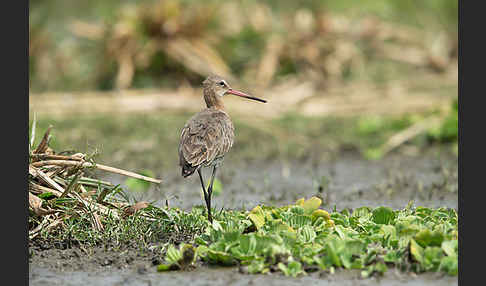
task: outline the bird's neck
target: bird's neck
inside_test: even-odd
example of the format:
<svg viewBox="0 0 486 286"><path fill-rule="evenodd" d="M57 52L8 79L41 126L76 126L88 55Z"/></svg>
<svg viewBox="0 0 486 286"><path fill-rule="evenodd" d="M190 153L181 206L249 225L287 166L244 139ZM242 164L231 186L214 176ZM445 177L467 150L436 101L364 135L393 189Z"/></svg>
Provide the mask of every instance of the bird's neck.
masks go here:
<svg viewBox="0 0 486 286"><path fill-rule="evenodd" d="M224 110L224 105L221 97L208 90L205 89L203 92L204 96L204 99L206 103L207 108L213 108L221 110Z"/></svg>

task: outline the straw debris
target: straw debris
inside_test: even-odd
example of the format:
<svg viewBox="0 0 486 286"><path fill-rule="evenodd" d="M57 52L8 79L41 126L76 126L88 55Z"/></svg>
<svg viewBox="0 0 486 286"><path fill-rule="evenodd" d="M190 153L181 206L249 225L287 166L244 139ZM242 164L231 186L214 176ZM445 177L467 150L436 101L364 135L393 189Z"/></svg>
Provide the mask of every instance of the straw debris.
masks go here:
<svg viewBox="0 0 486 286"><path fill-rule="evenodd" d="M127 202L120 201L111 195L119 188L109 182L91 178L87 174L89 169L96 169L118 174L160 184L161 180L120 169L95 163L90 155L77 153L71 155L57 154L48 146L52 126L49 126L37 147L33 149L34 139L30 140L29 177L29 208L30 212L29 221L29 239L33 239L43 232L50 232L63 225L65 220L75 216L89 216L93 230L103 232L104 228L101 217L108 216L117 219L124 218L149 205L145 202L140 202L132 206ZM35 134L35 127L33 123L31 135Z"/></svg>

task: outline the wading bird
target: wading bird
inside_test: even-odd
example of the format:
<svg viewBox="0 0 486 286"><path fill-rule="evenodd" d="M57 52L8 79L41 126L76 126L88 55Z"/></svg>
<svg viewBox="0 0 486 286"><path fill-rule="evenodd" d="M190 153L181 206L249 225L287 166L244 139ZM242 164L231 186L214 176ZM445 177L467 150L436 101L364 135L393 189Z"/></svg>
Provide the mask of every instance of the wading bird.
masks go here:
<svg viewBox="0 0 486 286"><path fill-rule="evenodd" d="M185 178L197 171L200 179L208 214L208 219L212 224L211 205L211 198L214 180L217 169L221 164L225 155L233 145L234 137L234 127L229 116L224 110L224 105L222 101L223 96L230 94L258 101L265 103L266 101L232 89L225 80L217 76L210 76L203 81L203 95L207 108L196 114L189 119L183 128L181 134L179 148L179 163L182 169L182 176ZM212 172L209 186L207 192L203 179L201 167L212 167Z"/></svg>

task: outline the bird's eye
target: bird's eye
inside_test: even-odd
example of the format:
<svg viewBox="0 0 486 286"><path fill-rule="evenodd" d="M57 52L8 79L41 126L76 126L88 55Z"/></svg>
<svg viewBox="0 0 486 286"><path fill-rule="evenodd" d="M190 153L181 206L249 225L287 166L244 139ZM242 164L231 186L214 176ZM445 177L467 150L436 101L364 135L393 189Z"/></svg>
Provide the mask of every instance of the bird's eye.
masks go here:
<svg viewBox="0 0 486 286"><path fill-rule="evenodd" d="M221 86L225 86L225 83L222 81L220 81L219 84Z"/></svg>

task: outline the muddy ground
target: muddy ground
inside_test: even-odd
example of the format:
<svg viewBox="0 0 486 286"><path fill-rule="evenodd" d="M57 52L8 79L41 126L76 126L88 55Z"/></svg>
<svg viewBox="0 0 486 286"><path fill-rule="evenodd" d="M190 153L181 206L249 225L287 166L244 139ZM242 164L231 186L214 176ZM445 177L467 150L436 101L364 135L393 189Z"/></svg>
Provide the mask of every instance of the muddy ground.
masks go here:
<svg viewBox="0 0 486 286"><path fill-rule="evenodd" d="M351 152L345 153L336 160L319 162L310 160L305 162L260 161L237 162L225 161L217 176L224 186L221 194L213 198L215 208L249 209L260 203L271 205L289 204L302 197L319 196L323 199L323 208L327 210L362 207L389 206L396 209L405 207L411 199L417 206L458 208L458 163L457 156L433 149L419 155L394 154L378 161L369 161ZM263 283L270 285L299 285L303 283L312 285L457 285L457 277L451 277L438 273L416 275L412 273L401 273L391 268L383 278L360 279L360 272L340 271L334 275L319 272L298 278L287 278L280 274L262 275L240 274L238 267L226 268L217 268L201 265L190 272L156 273L156 265L162 261L155 244L153 249L144 251L128 246L121 249L113 249L108 245L87 249L80 246L37 241L29 243L29 279L31 285L198 285L249 285ZM162 187L149 189L146 193L135 194L137 200L153 201L157 205L165 205L167 199L170 206L185 209L202 204L200 185L197 175L183 180L177 167L171 170L159 170L165 180ZM124 177L104 177L113 182L123 183Z"/></svg>
<svg viewBox="0 0 486 286"><path fill-rule="evenodd" d="M394 208L404 208L410 200L414 200L416 206L457 208L458 172L456 156L444 153L440 153L436 150L430 150L418 156L393 155L378 161L369 161L354 153L349 152L332 161L312 162L280 162L282 161L235 163L230 161L224 162L217 175L223 185L223 191L213 199L215 208L250 209L258 204L277 205L289 204L302 197L319 196L323 199L323 207L327 209L335 209L354 208L364 206L376 207L385 205ZM160 189L153 189L145 194L140 194L138 198L149 201L155 200L159 203L164 203L167 198L170 205L189 210L194 205L203 203L200 184L197 174L185 179L180 176L180 169L176 168L163 176L168 178ZM211 171L206 169L204 175L209 176ZM114 182L117 178L111 178Z"/></svg>
<svg viewBox="0 0 486 286"><path fill-rule="evenodd" d="M266 285L270 286L297 285L338 285L342 286L355 285L387 285L391 286L400 285L414 286L423 285L457 285L457 277L452 277L437 273L415 274L405 274L391 269L382 277L376 277L361 279L359 271L338 271L332 275L321 272L316 272L295 278L289 278L277 273L258 275L241 274L238 268L205 267L190 271L182 272L156 273L152 270L114 270L98 272L75 271L61 274L51 270L32 266L29 275L30 285L113 285L145 285L149 286L160 285L175 286L188 285L207 286L222 285Z"/></svg>

